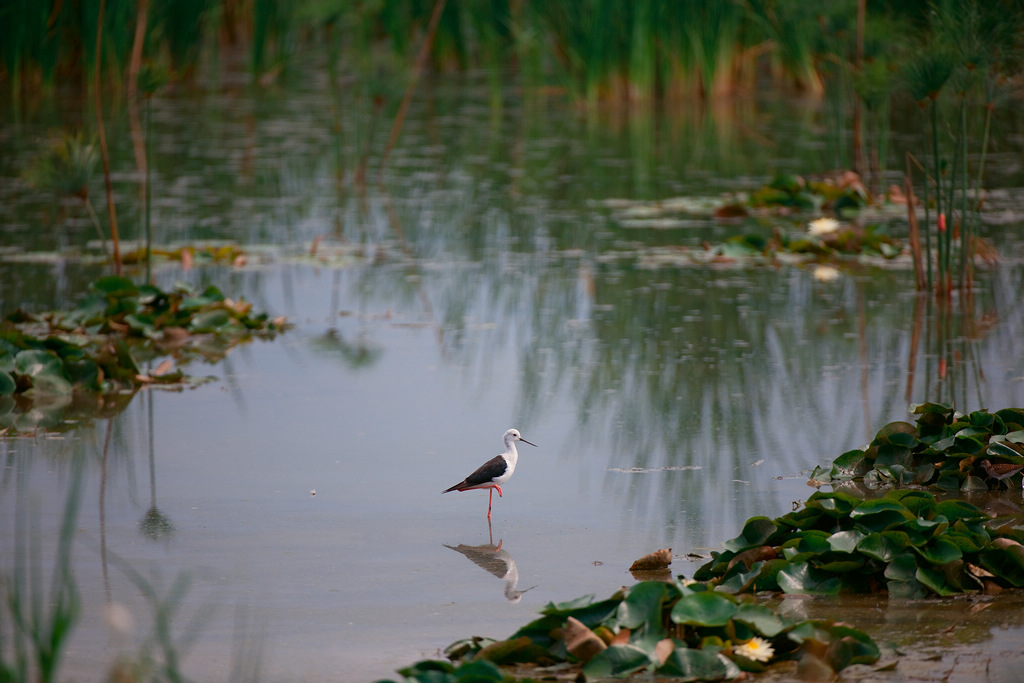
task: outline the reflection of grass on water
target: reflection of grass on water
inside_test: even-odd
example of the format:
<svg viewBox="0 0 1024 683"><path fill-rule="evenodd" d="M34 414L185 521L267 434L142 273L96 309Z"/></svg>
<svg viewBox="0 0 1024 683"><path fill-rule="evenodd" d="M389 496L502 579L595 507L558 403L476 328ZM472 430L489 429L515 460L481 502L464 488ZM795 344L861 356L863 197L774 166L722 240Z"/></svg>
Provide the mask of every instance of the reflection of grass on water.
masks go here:
<svg viewBox="0 0 1024 683"><path fill-rule="evenodd" d="M76 474L69 490L62 519L53 573L49 590L45 586L38 535L30 526L31 521L23 511L16 516L16 528L12 567L0 578L4 608L0 613L0 679L7 681L55 681L66 642L80 614L80 597L73 578L72 561L72 548L81 491L81 477Z"/></svg>
<svg viewBox="0 0 1024 683"><path fill-rule="evenodd" d="M39 531L32 511L16 509L14 550L9 556L12 564L0 570L0 682L47 682L60 680L61 663L74 630L79 627L82 610L80 594L74 579L73 549L78 523L83 481L80 466L76 466L66 496L50 581L47 586ZM110 664L106 679L124 682L151 680L182 681L189 680L182 670L183 659L212 615L212 606L202 607L190 617L183 629L175 626L192 580L187 573L179 573L164 596L153 583L132 565L107 551L102 556L128 578L149 607L151 620L146 637L132 656L121 655ZM233 680L241 680L238 675L245 671L248 678L258 679L260 653L239 637L232 664ZM108 593L106 616L111 627L125 636L132 628L133 618L124 606L111 600Z"/></svg>

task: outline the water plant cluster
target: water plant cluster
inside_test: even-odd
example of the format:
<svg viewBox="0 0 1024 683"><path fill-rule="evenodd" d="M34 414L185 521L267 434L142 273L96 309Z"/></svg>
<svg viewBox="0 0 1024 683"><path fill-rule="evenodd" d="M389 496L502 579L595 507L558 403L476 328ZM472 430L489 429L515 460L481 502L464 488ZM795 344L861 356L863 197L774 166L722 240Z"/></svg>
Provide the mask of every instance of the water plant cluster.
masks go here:
<svg viewBox="0 0 1024 683"><path fill-rule="evenodd" d="M882 498L862 499L843 492L815 492L801 509L775 519L757 516L747 521L741 534L724 545L725 549L694 573L694 578L731 592L780 591L787 593L820 594L887 592L892 596L917 598L931 595L946 596L964 592L993 591L1024 586L1024 529L1019 516L991 518L975 505L959 500L938 500L928 492L907 489L889 491Z"/></svg>
<svg viewBox="0 0 1024 683"><path fill-rule="evenodd" d="M1000 480L992 478L985 470L986 463L1024 466L1024 409L1008 408L991 413L985 410L962 414L948 404L926 403L911 407L911 413L918 415L915 424L900 421L885 425L865 448L848 451L834 460L831 465L816 467L811 476L813 483L840 485L845 482L862 482L869 487L890 486L932 486L945 491L976 491L1000 487Z"/></svg>
<svg viewBox="0 0 1024 683"><path fill-rule="evenodd" d="M709 681L734 679L744 671L759 672L777 662L812 658L833 672L855 664L872 664L880 657L876 644L862 631L833 621L791 619L751 600L714 590L709 584L673 582L643 581L596 602L591 595L563 603L551 603L541 610L542 616L501 642L476 637L453 643L445 652L453 662L425 661L398 671L408 681L506 681L502 666L513 667L517 677L530 680L579 669L586 678L624 677L644 672L661 677Z"/></svg>
<svg viewBox="0 0 1024 683"><path fill-rule="evenodd" d="M61 422L59 415L76 397L130 393L145 384L180 384L191 380L179 367L197 356L210 361L221 359L232 346L257 337L270 339L288 326L283 318L272 319L265 313L253 313L251 303L228 299L213 285L200 292L181 285L168 292L152 285L138 285L121 276L106 276L94 282L73 310L31 313L18 309L0 321L0 427L23 431ZM160 361L155 369L143 369L155 361Z"/></svg>

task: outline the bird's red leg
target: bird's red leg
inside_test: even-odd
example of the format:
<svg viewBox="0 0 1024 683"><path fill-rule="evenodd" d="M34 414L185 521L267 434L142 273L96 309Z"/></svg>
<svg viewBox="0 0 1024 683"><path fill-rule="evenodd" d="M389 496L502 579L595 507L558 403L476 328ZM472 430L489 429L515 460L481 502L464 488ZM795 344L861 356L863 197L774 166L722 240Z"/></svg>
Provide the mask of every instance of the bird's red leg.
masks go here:
<svg viewBox="0 0 1024 683"><path fill-rule="evenodd" d="M502 491L500 486L496 486L493 488L497 489L498 493L499 493L499 497L502 497Z"/></svg>
<svg viewBox="0 0 1024 683"><path fill-rule="evenodd" d="M491 507L493 495L493 489L492 487L489 491L489 502L488 513L487 515L488 519L491 519Z"/></svg>

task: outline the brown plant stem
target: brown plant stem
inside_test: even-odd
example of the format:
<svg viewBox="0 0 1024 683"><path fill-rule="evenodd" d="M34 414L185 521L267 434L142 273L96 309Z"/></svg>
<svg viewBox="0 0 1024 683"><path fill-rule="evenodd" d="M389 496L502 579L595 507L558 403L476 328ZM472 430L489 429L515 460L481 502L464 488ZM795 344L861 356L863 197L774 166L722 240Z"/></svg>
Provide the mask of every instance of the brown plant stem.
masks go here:
<svg viewBox="0 0 1024 683"><path fill-rule="evenodd" d="M127 79L127 97L129 109L129 120L136 163L140 179L139 190L140 217L148 229L148 215L149 177L147 152L139 112L138 87L138 76L140 71L148 14L148 0L138 0L137 7L135 32ZM147 240L145 246L146 282L151 282L151 247L146 230ZM142 231L138 231L137 251L141 249Z"/></svg>
<svg viewBox="0 0 1024 683"><path fill-rule="evenodd" d="M428 57L445 4L447 0L436 0L428 25L428 29L413 69L410 81L406 89L392 128L390 136L382 156L378 174L378 184L382 183L384 170L391 152L401 132L415 89Z"/></svg>
<svg viewBox="0 0 1024 683"><path fill-rule="evenodd" d="M115 274L122 275L123 269L120 255L119 236L110 172L110 165L109 154L106 139L101 96L102 35L102 30L105 12L106 0L100 0L97 22L96 49L96 61L94 69L94 93L100 146L103 165L107 204L109 217Z"/></svg>
<svg viewBox="0 0 1024 683"><path fill-rule="evenodd" d="M913 190L913 186L909 173L904 178L904 192L907 203L909 239L915 274L916 291L925 291L928 286L922 258L920 232L915 210L915 196Z"/></svg>

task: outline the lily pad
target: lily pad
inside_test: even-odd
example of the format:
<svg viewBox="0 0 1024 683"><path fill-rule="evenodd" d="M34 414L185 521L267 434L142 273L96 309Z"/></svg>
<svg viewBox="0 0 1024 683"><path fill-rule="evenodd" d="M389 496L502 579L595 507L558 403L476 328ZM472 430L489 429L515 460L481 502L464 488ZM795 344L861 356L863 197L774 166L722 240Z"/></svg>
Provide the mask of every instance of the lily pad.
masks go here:
<svg viewBox="0 0 1024 683"><path fill-rule="evenodd" d="M635 646L627 644L612 645L595 655L582 670L587 677L622 677L646 669L651 663L651 659L645 651Z"/></svg>
<svg viewBox="0 0 1024 683"><path fill-rule="evenodd" d="M734 599L724 594L710 591L705 591L682 597L672 609L670 618L674 623L681 624L712 626L725 626L739 609Z"/></svg>

